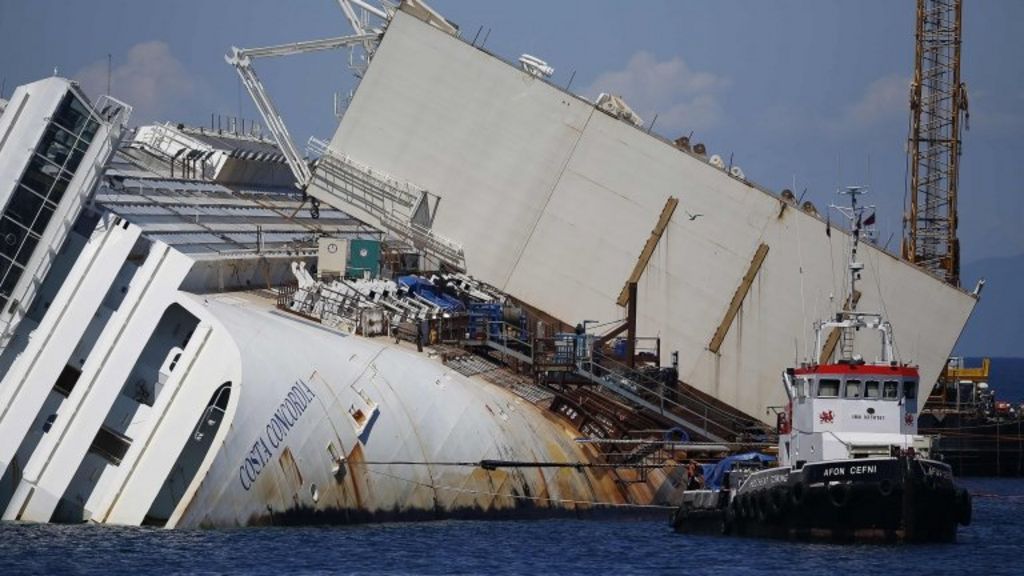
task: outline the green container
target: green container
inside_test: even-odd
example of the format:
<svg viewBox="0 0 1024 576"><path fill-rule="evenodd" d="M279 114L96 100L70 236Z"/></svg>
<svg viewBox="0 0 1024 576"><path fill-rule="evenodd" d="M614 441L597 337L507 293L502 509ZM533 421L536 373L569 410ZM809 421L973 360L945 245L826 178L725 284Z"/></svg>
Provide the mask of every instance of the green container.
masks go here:
<svg viewBox="0 0 1024 576"><path fill-rule="evenodd" d="M374 278L378 277L380 272L381 249L379 240L359 239L349 240L349 251L345 274L347 278L363 278L367 276Z"/></svg>

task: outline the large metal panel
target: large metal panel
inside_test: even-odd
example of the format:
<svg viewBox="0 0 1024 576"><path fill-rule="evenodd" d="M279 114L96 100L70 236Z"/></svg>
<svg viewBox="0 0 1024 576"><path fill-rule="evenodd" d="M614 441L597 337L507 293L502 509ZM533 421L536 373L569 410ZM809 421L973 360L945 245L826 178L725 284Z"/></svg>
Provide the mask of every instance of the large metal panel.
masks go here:
<svg viewBox="0 0 1024 576"><path fill-rule="evenodd" d="M399 11L392 23L330 146L392 176L422 185L442 198L433 229L464 246L469 273L505 289L517 297L571 323L587 319L611 320L624 314L615 302L669 196L679 197L679 205L639 283L640 332L661 336L663 353L679 349L683 379L756 416L770 420L764 408L784 401L778 372L807 355L810 323L841 306L846 236L837 230L826 237L824 220L787 205L779 197L728 174L654 136L595 110L590 104ZM920 363L923 387L934 381L975 303L972 297L870 246L860 251L867 266L859 309L884 311L891 317L902 360ZM770 250L726 331L717 355L707 349L760 244Z"/></svg>
<svg viewBox="0 0 1024 576"><path fill-rule="evenodd" d="M460 191L458 195L443 199L433 226L455 238L495 237L496 241L476 243L467 258L468 269L503 286L544 207L593 109L585 102L563 93L559 106L550 106L550 95L556 92L547 84L523 72L512 73L480 57L480 52L459 40L428 27L400 12L389 27L388 37L375 54L374 65L400 73L368 74L360 84L371 96L356 96L330 148L374 168L432 191ZM466 91L465 78L472 78L487 89ZM331 198L316 188L309 191L330 204ZM358 154L343 143L349 140L360 143ZM450 138L436 139L438 127L444 127ZM463 203L463 194L473 201Z"/></svg>

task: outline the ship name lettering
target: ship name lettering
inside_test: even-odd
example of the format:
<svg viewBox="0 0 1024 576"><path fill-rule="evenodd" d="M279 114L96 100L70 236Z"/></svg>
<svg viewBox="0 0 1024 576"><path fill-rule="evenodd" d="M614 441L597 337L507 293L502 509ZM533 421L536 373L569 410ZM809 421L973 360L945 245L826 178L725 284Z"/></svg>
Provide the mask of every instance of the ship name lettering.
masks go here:
<svg viewBox="0 0 1024 576"><path fill-rule="evenodd" d="M780 483L786 481L786 476L781 473L775 473L775 474L759 476L750 478L743 484L742 489L747 490L755 489L772 484Z"/></svg>
<svg viewBox="0 0 1024 576"><path fill-rule="evenodd" d="M869 474L873 474L877 473L877 465L862 465L860 466L854 466L850 468L850 473L856 475Z"/></svg>
<svg viewBox="0 0 1024 576"><path fill-rule="evenodd" d="M239 482L243 489L248 491L265 468L290 431L305 412L316 396L304 381L298 379L288 392L265 426L262 434L256 438L239 468Z"/></svg>

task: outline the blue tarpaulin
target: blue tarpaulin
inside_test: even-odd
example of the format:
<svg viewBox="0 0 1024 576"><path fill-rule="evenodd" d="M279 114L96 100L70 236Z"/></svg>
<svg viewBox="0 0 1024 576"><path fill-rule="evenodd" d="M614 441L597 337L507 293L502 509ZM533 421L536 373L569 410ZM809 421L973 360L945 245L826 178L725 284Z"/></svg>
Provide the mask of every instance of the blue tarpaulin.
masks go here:
<svg viewBox="0 0 1024 576"><path fill-rule="evenodd" d="M425 278L410 275L398 277L397 283L408 288L409 292L420 297L444 311L449 312L461 311L465 309L462 302L452 296L442 293L435 285Z"/></svg>
<svg viewBox="0 0 1024 576"><path fill-rule="evenodd" d="M747 453L730 456L714 464L704 464L703 469L705 480L705 488L712 489L720 489L725 478L725 474L730 470L735 462L759 462L764 463L773 462L777 459L772 456L755 452Z"/></svg>

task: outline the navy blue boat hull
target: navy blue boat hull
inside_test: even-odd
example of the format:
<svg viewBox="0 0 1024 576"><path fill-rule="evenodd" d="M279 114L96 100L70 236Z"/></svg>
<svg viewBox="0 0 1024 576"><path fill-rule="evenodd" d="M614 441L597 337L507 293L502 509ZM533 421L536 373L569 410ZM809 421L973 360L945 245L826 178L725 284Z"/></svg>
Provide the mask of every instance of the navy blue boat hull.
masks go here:
<svg viewBox="0 0 1024 576"><path fill-rule="evenodd" d="M672 524L676 531L804 540L820 540L836 542L955 542L957 525L969 523L971 518L971 499L968 492L955 484L949 466L935 461L900 458L878 458L849 460L810 464L796 470L785 468L764 470L751 475L733 495L725 490L713 505L698 505L685 501L673 515Z"/></svg>

